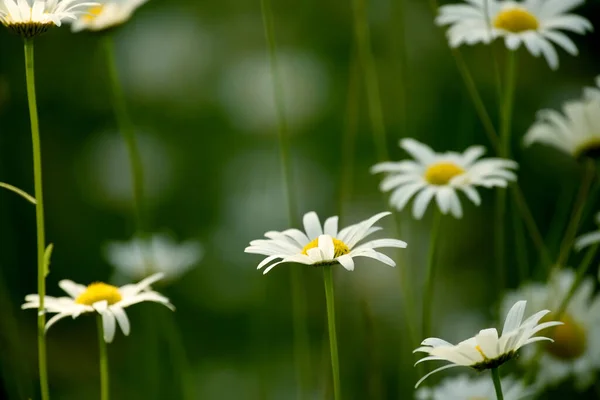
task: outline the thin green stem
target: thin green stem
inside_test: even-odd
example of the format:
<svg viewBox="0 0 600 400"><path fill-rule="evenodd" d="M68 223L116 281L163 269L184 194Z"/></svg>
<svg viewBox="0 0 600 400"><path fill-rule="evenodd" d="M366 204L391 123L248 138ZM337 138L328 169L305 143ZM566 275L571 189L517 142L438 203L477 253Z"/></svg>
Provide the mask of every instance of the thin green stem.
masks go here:
<svg viewBox="0 0 600 400"><path fill-rule="evenodd" d="M359 59L363 73L367 95L368 109L373 131L378 158L381 162L389 159L388 155L386 132L380 95L379 82L377 70L374 58L372 53L370 40L370 32L368 20L366 0L353 0L354 28Z"/></svg>
<svg viewBox="0 0 600 400"><path fill-rule="evenodd" d="M396 64L396 80L397 86L395 91L397 95L397 104L398 116L402 123L402 132L401 136L407 137L411 137L411 125L408 111L409 85L409 67L407 51L406 28L406 6L407 0L394 0L392 4L394 14L391 21L391 30L390 34L392 37L391 41L394 48L397 60Z"/></svg>
<svg viewBox="0 0 600 400"><path fill-rule="evenodd" d="M439 235L441 223L441 213L436 209L434 213L433 221L430 233L430 239L425 280L425 288L423 296L422 325L422 337L426 338L430 336L432 315L432 306L434 294L435 270L435 258L437 247L437 243Z"/></svg>
<svg viewBox="0 0 600 400"><path fill-rule="evenodd" d="M334 398L336 400L341 400L341 392L339 366L338 349L336 329L336 324L334 296L333 274L331 266L323 266L325 291L326 298L329 338L332 369L333 376Z"/></svg>
<svg viewBox="0 0 600 400"><path fill-rule="evenodd" d="M561 268L566 262L576 236L578 226L581 220L582 214L585 207L588 194L594 180L595 172L595 165L592 159L586 159L582 181L576 198L565 234L561 243L559 255L556 262L556 267Z"/></svg>
<svg viewBox="0 0 600 400"><path fill-rule="evenodd" d="M24 191L12 185L6 183L0 182L0 187L4 188L22 197L26 200L35 205L37 203L36 202L35 198Z"/></svg>
<svg viewBox="0 0 600 400"><path fill-rule="evenodd" d="M42 159L37 107L35 84L34 61L34 46L33 39L25 39L24 47L25 55L27 90L31 126L33 155L35 196L37 200L36 209L37 255L37 282L39 298L38 327L38 363L40 379L41 394L42 400L49 400L49 391L47 369L45 327L45 295L46 291L45 278L45 232L42 169Z"/></svg>
<svg viewBox="0 0 600 400"><path fill-rule="evenodd" d="M488 17L489 13L489 0L484 0L484 13L489 36L489 50L490 50L496 84L496 93L497 97L498 105L502 105L502 82L499 63L497 55L493 45L492 23Z"/></svg>
<svg viewBox="0 0 600 400"><path fill-rule="evenodd" d="M515 245L518 276L518 282L520 283L524 282L529 278L528 263L527 244L522 223L518 213L513 209L511 213L513 220L513 225L515 240ZM517 205L513 202L513 206Z"/></svg>
<svg viewBox="0 0 600 400"><path fill-rule="evenodd" d="M109 400L109 377L108 360L107 347L106 343L104 339L104 333L102 316L98 314L97 319L98 340L99 352L99 356L100 378L101 387L100 396L101 400Z"/></svg>
<svg viewBox="0 0 600 400"><path fill-rule="evenodd" d="M278 120L278 129L279 147L282 169L284 190L288 206L288 217L290 224L294 226L298 225L296 197L293 182L293 176L290 146L284 99L284 93L280 69L278 63L273 14L270 0L261 0L261 9L265 35L267 41L271 71L273 82L273 92ZM306 293L302 271L296 268L290 268L290 283L291 287L294 341L294 353L296 376L298 387L298 398L303 398L303 388L307 380L308 372L310 368L310 361L309 357L310 347L306 314Z"/></svg>
<svg viewBox="0 0 600 400"><path fill-rule="evenodd" d="M124 138L129 156L132 182L133 186L133 206L135 218L136 230L139 235L144 232L144 185L143 166L140 152L135 133L135 127L131 119L129 114L123 89L119 78L115 54L113 38L109 33L103 39L106 63L111 88L113 108L119 129Z"/></svg>
<svg viewBox="0 0 600 400"><path fill-rule="evenodd" d="M496 394L497 400L502 400L504 399L501 385L501 381L498 368L492 368L491 371L492 379L493 381Z"/></svg>

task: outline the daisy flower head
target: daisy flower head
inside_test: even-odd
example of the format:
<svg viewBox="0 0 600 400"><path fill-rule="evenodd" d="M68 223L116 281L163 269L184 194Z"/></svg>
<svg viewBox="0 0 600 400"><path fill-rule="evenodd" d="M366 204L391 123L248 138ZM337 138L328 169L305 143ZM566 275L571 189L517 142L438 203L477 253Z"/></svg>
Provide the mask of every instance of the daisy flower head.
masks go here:
<svg viewBox="0 0 600 400"><path fill-rule="evenodd" d="M552 339L541 336L533 336L542 330L554 326L562 325L562 322L552 321L540 323L540 320L550 312L549 310L540 311L523 321L524 313L527 301L518 301L512 306L507 315L502 332L500 336L495 328L481 330L477 335L454 345L444 340L437 338L426 338L414 352L423 352L430 355L420 359L417 363L435 360L449 361L450 364L440 367L427 374L416 383L415 389L427 378L433 374L452 367L465 366L480 371L498 367L513 358L519 349L524 346L539 341L552 341Z"/></svg>
<svg viewBox="0 0 600 400"><path fill-rule="evenodd" d="M258 254L268 256L258 265L258 269L265 267L264 275L279 264L292 262L307 265L318 266L340 264L348 271L354 270L354 257L366 257L374 259L391 266L395 266L395 262L391 258L375 250L381 248L403 248L407 246L406 242L394 239L377 239L361 243L365 238L382 229L373 225L382 218L392 213L382 212L364 221L347 227L338 231L338 217L334 216L327 219L323 226L315 212L308 212L303 218L304 232L297 229L289 229L281 232L273 231L265 233L266 239L255 240L245 249L246 253Z"/></svg>
<svg viewBox="0 0 600 400"><path fill-rule="evenodd" d="M86 8L97 5L97 3L89 2L84 2L81 0L0 0L0 22L14 33L26 38L32 38L40 35L44 33L53 26L61 26L63 21L68 20L75 20L79 14L84 13Z"/></svg>
<svg viewBox="0 0 600 400"><path fill-rule="evenodd" d="M439 384L433 388L424 387L419 389L416 394L417 400L463 400L467 399L480 400L496 400L496 395L493 383L488 377L481 376L475 377L470 377L466 375L460 375L455 377L446 378ZM525 387L522 382L510 377L502 379L502 387L505 400L519 400L529 398L533 395L532 390Z"/></svg>
<svg viewBox="0 0 600 400"><path fill-rule="evenodd" d="M85 14L81 14L72 24L72 32L79 32L84 30L95 31L101 31L121 25L131 18L135 10L149 0L101 0L100 4L90 7Z"/></svg>
<svg viewBox="0 0 600 400"><path fill-rule="evenodd" d="M576 239L574 246L577 251L579 251L589 246L593 245L600 244L600 212L598 212L595 217L595 221L599 228L598 230L585 234Z"/></svg>
<svg viewBox="0 0 600 400"><path fill-rule="evenodd" d="M545 109L537 112L537 121L529 128L524 137L524 146L531 146L534 142L554 147L559 150L570 155L577 160L586 157L598 159L600 155L600 92L597 98L591 98L569 101L563 105L562 113L555 110Z"/></svg>
<svg viewBox="0 0 600 400"><path fill-rule="evenodd" d="M570 378L574 379L575 387L579 390L585 390L595 382L595 373L600 367L600 295L594 295L594 280L590 277L585 279L575 292L566 309L559 318L562 325L555 328L547 334L554 342L544 343L536 377L536 384L541 388L557 385ZM503 308L506 309L516 298L527 299L530 305L539 308L547 308L557 312L565 298L568 294L576 277L576 273L570 269L563 269L554 273L547 283L529 283L514 291L508 293L503 300ZM537 349L533 346L522 350L519 362L527 368L537 355ZM546 318L554 318L553 314L549 314Z"/></svg>
<svg viewBox="0 0 600 400"><path fill-rule="evenodd" d="M172 237L164 234L155 234L145 238L135 237L127 242L111 242L107 244L104 254L105 258L116 270L116 275L132 279L138 279L151 273L163 273L166 280L174 280L178 278L198 263L202 257L203 253L202 245L195 241L188 241L181 243L176 242Z"/></svg>
<svg viewBox="0 0 600 400"><path fill-rule="evenodd" d="M398 162L384 162L371 167L371 173L387 173L380 185L380 189L384 192L392 191L390 199L390 205L398 210L402 210L414 195L416 196L413 205L413 215L417 220L422 218L430 202L434 198L442 214L450 213L457 218L461 218L463 214L462 207L457 192L462 192L476 205L481 204L481 198L475 188L479 186L488 188L497 187L506 187L509 181L516 181L517 177L513 171L518 167L517 163L511 160L496 158L480 159L485 152L483 146L471 146L463 153L453 152L437 153L424 144L412 139L402 139L399 146L409 153L415 159Z"/></svg>
<svg viewBox="0 0 600 400"><path fill-rule="evenodd" d="M170 303L169 299L154 291L149 286L163 278L163 274L158 273L148 277L136 284L129 284L119 287L100 282L96 282L87 286L76 283L70 280L63 280L59 281L59 287L67 293L68 297L58 297L44 296L44 303L45 312L56 314L46 322L46 331L58 321L69 316L74 319L83 314L96 313L101 315L103 324L104 340L108 343L113 341L117 323L126 336L130 334L130 323L124 309L134 304L148 301L162 304L174 311L174 306ZM40 302L38 294L26 295L22 309L39 309Z"/></svg>
<svg viewBox="0 0 600 400"><path fill-rule="evenodd" d="M570 54L574 56L578 54L578 49L571 39L561 31L567 31L582 34L592 30L592 25L588 20L580 16L568 12L582 3L586 0L526 0L522 1L504 0L465 0L465 4L456 4L441 6L435 24L442 26L450 25L447 34L450 47L457 47L463 44L473 45L480 42L488 44L497 38L503 38L508 49L515 50L523 44L532 55L538 57L542 54L552 69L557 69L559 64L558 55L553 45L558 45Z"/></svg>

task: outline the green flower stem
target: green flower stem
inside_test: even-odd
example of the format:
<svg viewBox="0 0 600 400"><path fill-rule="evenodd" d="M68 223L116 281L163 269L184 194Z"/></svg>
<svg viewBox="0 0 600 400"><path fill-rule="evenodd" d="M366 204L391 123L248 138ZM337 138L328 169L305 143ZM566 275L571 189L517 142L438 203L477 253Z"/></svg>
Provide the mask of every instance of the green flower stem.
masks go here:
<svg viewBox="0 0 600 400"><path fill-rule="evenodd" d="M583 178L573 207L571 216L565 234L561 243L559 255L556 262L556 267L561 268L566 262L574 241L577 231L591 186L594 180L595 172L595 165L593 160L588 158L585 163Z"/></svg>
<svg viewBox="0 0 600 400"><path fill-rule="evenodd" d="M110 81L114 111L119 129L124 138L129 156L133 187L133 206L137 233L140 234L144 231L143 217L144 211L144 185L143 166L135 132L135 127L129 115L125 97L118 73L113 40L111 34L106 34L103 40L103 45L105 53L106 65Z"/></svg>
<svg viewBox="0 0 600 400"><path fill-rule="evenodd" d="M102 316L98 314L97 319L98 336L99 354L99 359L100 373L101 389L100 396L101 400L109 400L109 375L108 362L107 345L104 339L104 333Z"/></svg>
<svg viewBox="0 0 600 400"><path fill-rule="evenodd" d="M437 243L439 235L441 223L441 213L436 209L435 209L431 231L425 280L425 288L423 296L422 325L422 337L425 338L429 337L431 332L432 306L434 293L435 271L435 259Z"/></svg>
<svg viewBox="0 0 600 400"><path fill-rule="evenodd" d="M336 330L334 295L334 290L332 266L323 266L326 299L329 337L330 349L333 378L334 396L334 400L341 400L341 392L339 366L338 350Z"/></svg>
<svg viewBox="0 0 600 400"><path fill-rule="evenodd" d="M354 26L358 55L365 81L369 116L371 121L376 148L379 160L384 161L389 159L387 145L386 131L381 102L378 75L374 58L371 49L366 0L353 0Z"/></svg>
<svg viewBox="0 0 600 400"><path fill-rule="evenodd" d="M291 157L288 128L286 117L281 72L278 65L277 48L273 18L270 0L261 0L261 9L265 34L268 46L269 57L273 83L273 92L278 120L278 128L279 146L282 169L283 180L288 207L288 218L291 225L296 226L300 224L297 215L296 194L294 189ZM290 268L290 283L291 287L294 341L294 353L296 376L298 387L298 398L304 398L304 389L310 369L310 360L309 356L310 346L306 314L306 293L302 271L297 268Z"/></svg>
<svg viewBox="0 0 600 400"><path fill-rule="evenodd" d="M526 240L522 223L518 213L512 210L511 215L512 215L515 240L515 248L517 265L518 277L518 282L525 282L529 277L527 246ZM516 206L514 202L511 205Z"/></svg>
<svg viewBox="0 0 600 400"><path fill-rule="evenodd" d="M35 196L37 200L36 207L37 255L38 268L37 269L37 287L39 296L38 329L38 358L41 393L42 400L49 400L49 393L46 352L45 325L46 320L45 315L45 304L44 304L46 289L45 282L45 235L44 212L43 190L42 177L42 159L36 96L35 85L34 62L34 46L33 39L25 39L24 46L26 70L27 93L29 106L33 149L34 175Z"/></svg>
<svg viewBox="0 0 600 400"><path fill-rule="evenodd" d="M500 377L498 368L492 368L491 371L492 379L493 381L496 394L497 400L502 400L504 399L502 390Z"/></svg>
<svg viewBox="0 0 600 400"><path fill-rule="evenodd" d="M492 23L487 17L489 13L489 0L484 0L484 15L486 16L486 24L488 29L490 42L489 48L490 50L496 84L496 93L499 106L502 103L502 81L501 77L500 68L497 55L493 45L492 27Z"/></svg>
<svg viewBox="0 0 600 400"><path fill-rule="evenodd" d="M35 198L24 191L12 185L6 183L0 182L0 187L4 188L22 197L26 200L35 205L36 205L36 201Z"/></svg>

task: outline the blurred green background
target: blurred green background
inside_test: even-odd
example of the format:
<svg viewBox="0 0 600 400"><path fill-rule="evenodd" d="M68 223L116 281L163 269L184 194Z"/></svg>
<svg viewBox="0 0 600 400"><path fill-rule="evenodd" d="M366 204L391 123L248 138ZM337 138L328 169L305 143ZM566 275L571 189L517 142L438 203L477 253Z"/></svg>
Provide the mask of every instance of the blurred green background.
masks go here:
<svg viewBox="0 0 600 400"><path fill-rule="evenodd" d="M146 177L149 226L156 231L169 231L181 240L198 239L206 252L200 263L180 280L158 287L178 307L175 314L156 304L142 304L126 310L133 323L130 337L118 333L109 348L113 399L295 399L297 385L294 373L289 268L302 268L306 285L311 367L303 381L306 398L326 398L331 391L322 277L318 270L295 265L278 267L266 277L254 269L262 258L242 252L249 241L261 237L265 231L288 228L278 151L276 119L259 0L217 1L152 0L115 34L119 70L140 140ZM36 40L36 72L42 141L48 241L55 244L48 284L48 295L63 295L56 282L67 278L83 283L109 280L113 271L101 254L108 240L127 240L134 233L128 160L113 116L105 65L97 34L73 34L64 26ZM356 64L351 2L274 0L276 32L284 81L300 213L316 210L322 218L339 213L340 183L342 175L342 135L357 130L349 193L343 200L344 224L355 223L388 207L369 168L377 161L361 71L358 91L349 97L352 67ZM400 137L416 137L439 151L464 149L473 143L490 147L440 30L425 0L374 0L368 5L373 47L379 78L390 155L395 161L406 156L396 145ZM402 311L399 270L361 260L353 273L337 270L336 287L343 392L348 399L409 399L416 378ZM582 169L567 156L539 145L523 151L520 140L541 107L559 107L564 100L579 96L598 73L598 33L583 37L572 35L582 54L575 58L560 52L560 71L552 72L543 60L520 51L514 127L514 157L520 164L519 181L547 243L555 251L574 195ZM494 314L493 251L493 192L483 190L483 206L476 208L465 201L465 218L444 218L434 305L434 335L456 342L486 326L499 326ZM1 399L37 398L36 312L19 310L25 294L36 293L35 208L7 191L0 191L0 325ZM2 28L0 32L0 179L33 193L31 146L21 40ZM52 398L68 400L96 398L99 386L94 318L84 317L59 323L47 335ZM421 294L431 214L419 222L403 211L398 238L409 242L407 250L386 252L409 270L414 293ZM489 49L478 46L462 50L496 122L494 83ZM590 1L577 11L600 27L600 2ZM539 259L529 243L530 277L535 278ZM392 217L384 221L386 235L397 235ZM514 243L509 235L507 258L514 265ZM508 286L517 287L516 268L510 268ZM594 227L589 209L586 232ZM167 337L182 339L179 346Z"/></svg>

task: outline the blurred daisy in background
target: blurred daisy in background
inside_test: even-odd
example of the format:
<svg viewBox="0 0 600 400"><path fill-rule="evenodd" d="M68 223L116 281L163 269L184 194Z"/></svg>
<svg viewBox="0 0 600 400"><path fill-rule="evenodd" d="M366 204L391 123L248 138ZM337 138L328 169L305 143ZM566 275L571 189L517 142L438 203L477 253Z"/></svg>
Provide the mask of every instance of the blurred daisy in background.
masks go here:
<svg viewBox="0 0 600 400"><path fill-rule="evenodd" d="M100 31L120 25L129 20L136 9L149 0L99 0L99 4L90 7L72 23L72 32L78 32L83 30Z"/></svg>
<svg viewBox="0 0 600 400"><path fill-rule="evenodd" d="M78 15L85 13L87 8L99 4L92 2L85 2L81 0L0 0L0 22L13 32L25 38L31 38L39 35L45 32L52 26L61 26L63 21L68 20L76 20Z"/></svg>
<svg viewBox="0 0 600 400"><path fill-rule="evenodd" d="M444 340L437 338L428 338L423 341L422 346L413 351L430 354L419 360L417 364L426 361L447 361L451 362L428 373L417 382L415 389L427 378L433 374L446 369L461 366L467 366L479 371L498 367L513 358L521 347L539 341L552 341L552 339L542 336L534 336L543 329L563 324L556 321L538 322L551 311L547 310L539 311L524 321L522 321L527 301L517 301L510 309L507 314L501 336L499 336L495 328L481 330L477 335L454 345Z"/></svg>
<svg viewBox="0 0 600 400"><path fill-rule="evenodd" d="M576 239L574 246L577 251L579 251L586 247L591 245L600 244L600 228L598 230L582 235ZM595 217L595 221L598 226L600 226L600 212L598 212Z"/></svg>
<svg viewBox="0 0 600 400"><path fill-rule="evenodd" d="M199 262L203 255L203 250L199 242L189 240L179 244L170 236L163 234L154 234L148 237L135 237L127 242L111 242L106 245L104 254L106 259L115 269L115 277L117 281L123 278L132 279L138 279L151 273L162 273L167 281L176 280Z"/></svg>
<svg viewBox="0 0 600 400"><path fill-rule="evenodd" d="M163 278L163 274L154 274L135 284L130 284L119 287L100 282L96 282L87 286L76 283L70 280L60 280L59 285L70 297L58 297L44 296L44 302L45 312L57 314L46 322L46 331L58 321L69 316L74 319L83 314L90 313L98 313L102 316L104 339L108 344L113 340L117 323L126 336L130 334L130 323L124 309L134 304L148 301L163 304L171 310L175 310L169 299L154 291L149 286ZM22 305L22 309L39 309L39 294L32 294L25 297L26 302Z"/></svg>
<svg viewBox="0 0 600 400"><path fill-rule="evenodd" d="M600 99L594 98L590 89L592 98L570 101L563 105L562 113L555 110L545 109L538 112L536 121L529 129L524 137L524 143L527 147L534 143L539 143L554 147L561 151L566 153L577 159L584 157L600 158Z"/></svg>
<svg viewBox="0 0 600 400"><path fill-rule="evenodd" d="M551 330L548 335L555 341L543 345L543 353L539 361L539 367L536 384L542 387L556 385L570 378L574 379L576 388L583 391L595 382L595 372L600 366L600 295L593 296L594 284L593 279L587 278L582 283L572 298L565 312L559 319L564 324ZM553 275L548 284L539 283L527 284L515 291L509 293L503 300L504 310L516 299L526 299L534 308L546 308L557 311L569 291L575 279L575 271L565 269ZM535 347L531 347L523 351L519 361L527 367L535 356Z"/></svg>
<svg viewBox="0 0 600 400"><path fill-rule="evenodd" d="M585 0L566 0L550 1L528 0L520 2L509 0L504 1L492 0L466 0L466 4L453 4L440 7L436 22L440 26L450 25L447 34L450 46L457 47L463 44L472 45L480 42L488 44L497 38L504 38L506 47L511 50L517 50L522 43L531 54L537 57L543 55L552 69L557 69L559 64L558 55L553 45L559 46L572 55L578 55L578 49L571 39L560 31L568 31L580 34L584 34L593 29L592 24L586 19L580 16L567 13L572 9L583 4Z"/></svg>
<svg viewBox="0 0 600 400"><path fill-rule="evenodd" d="M416 396L417 400L496 400L496 394L492 380L486 376L470 377L466 375L461 375L444 379L436 386L432 388L422 388L417 391ZM502 385L504 400L517 400L531 398L533 394L533 390L526 388L521 381L516 380L512 377L502 378Z"/></svg>
<svg viewBox="0 0 600 400"><path fill-rule="evenodd" d="M303 221L305 232L295 229L289 229L283 232L271 231L264 234L267 239L255 240L245 249L245 253L259 254L268 256L258 265L258 269L268 266L265 270L264 275L279 264L292 262L315 266L340 264L349 271L354 270L354 257L366 257L374 259L391 266L397 265L392 259L374 249L389 247L403 248L407 246L406 242L394 239L377 239L360 244L358 243L381 228L373 225L382 218L391 214L390 212L379 213L369 219L338 231L338 217L334 216L327 219L322 227L316 212L310 212L304 215Z"/></svg>
<svg viewBox="0 0 600 400"><path fill-rule="evenodd" d="M416 159L397 162L384 162L371 167L371 173L387 173L379 187L382 192L392 191L390 199L390 205L398 210L402 210L414 195L416 196L413 206L413 215L417 220L422 218L430 202L434 197L440 210L444 214L450 213L457 218L461 218L463 214L462 207L456 191L461 191L476 205L481 204L481 199L475 187L480 186L488 188L497 187L507 187L509 181L516 181L517 177L513 171L518 167L517 163L511 160L496 158L479 159L486 152L482 146L471 146L463 154L456 152L436 153L426 145L413 139L401 139L400 146Z"/></svg>
<svg viewBox="0 0 600 400"><path fill-rule="evenodd" d="M584 88L584 95L586 99L598 101L600 102L600 76L595 77L595 86L591 87L588 87Z"/></svg>

